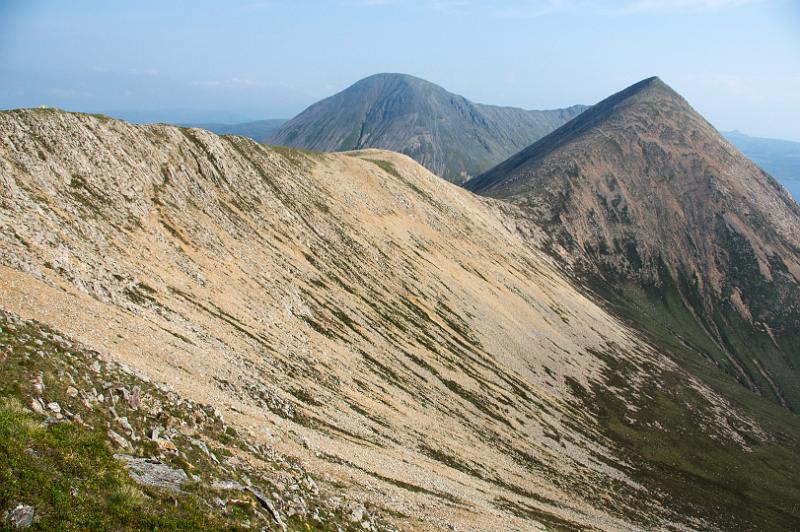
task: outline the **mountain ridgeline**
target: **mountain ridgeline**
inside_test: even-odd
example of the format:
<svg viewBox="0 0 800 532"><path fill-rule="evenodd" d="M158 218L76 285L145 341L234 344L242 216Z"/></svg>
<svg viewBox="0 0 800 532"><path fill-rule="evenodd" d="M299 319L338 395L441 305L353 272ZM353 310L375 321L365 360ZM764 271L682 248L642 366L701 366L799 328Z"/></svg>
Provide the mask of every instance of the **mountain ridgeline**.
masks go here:
<svg viewBox="0 0 800 532"><path fill-rule="evenodd" d="M470 190L516 204L551 235L551 248L574 262L595 291L603 295L623 314L663 342L673 342L724 369L751 390L796 412L800 411L800 208L778 182L745 157L659 78L649 78L607 98L557 130L465 185Z"/></svg>
<svg viewBox="0 0 800 532"><path fill-rule="evenodd" d="M106 118L43 109L0 112L0 369L7 378L0 386L0 428L3 432L0 471L11 491L0 490L0 507L35 514L40 526L135 528L134 521L167 529L198 522L197 528L327 529L492 530L790 529L799 520L800 417L755 395L706 359L682 358L686 345L643 335L640 322L625 323L579 290L550 253L546 233L531 221L528 206L483 198L439 179L407 156L376 150L329 154L263 146L248 139L162 125L137 126ZM97 489L97 467L75 471L75 460L92 452L99 468L156 467L180 485L179 492L112 482L113 490Z"/></svg>
<svg viewBox="0 0 800 532"><path fill-rule="evenodd" d="M402 74L377 74L361 80L339 93L314 104L281 127L267 142L273 144L319 151L344 151L372 148L388 149L408 155L436 174L452 182L460 183L488 169L578 115L586 107L578 105L563 109L541 111L477 104L422 79Z"/></svg>

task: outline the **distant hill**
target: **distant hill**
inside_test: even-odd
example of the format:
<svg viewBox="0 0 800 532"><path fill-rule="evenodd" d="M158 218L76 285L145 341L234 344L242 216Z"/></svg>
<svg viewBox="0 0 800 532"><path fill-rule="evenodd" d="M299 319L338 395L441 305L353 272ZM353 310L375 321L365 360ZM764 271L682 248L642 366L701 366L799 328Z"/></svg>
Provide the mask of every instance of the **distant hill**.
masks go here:
<svg viewBox="0 0 800 532"><path fill-rule="evenodd" d="M559 129L464 186L472 191L513 202L543 226L552 239L552 245L587 270L594 290L606 294L640 324L648 323L664 342L676 341L697 355L696 360L709 359L753 391L797 412L800 407L800 207L776 181L737 150L681 97L659 79L651 77L604 100Z"/></svg>
<svg viewBox="0 0 800 532"><path fill-rule="evenodd" d="M191 123L181 124L182 126L191 127L195 127L208 130L219 135L237 135L247 137L259 142L264 142L282 126L288 120L284 119L266 119L262 120L235 124L215 123Z"/></svg>
<svg viewBox="0 0 800 532"><path fill-rule="evenodd" d="M405 74L377 74L364 79L341 92L314 104L284 125L267 141L271 144L298 147L319 151L344 151L368 148L383 148L407 154L438 175L450 181L460 183L486 170L575 117L587 107L578 105L563 109L540 111L530 111L517 108L477 104L427 81Z"/></svg>
<svg viewBox="0 0 800 532"><path fill-rule="evenodd" d="M184 108L165 108L161 109L126 109L100 110L101 114L139 124L154 124L158 123L173 124L186 124L205 123L234 124L243 123L256 118L241 113L229 111L210 109Z"/></svg>
<svg viewBox="0 0 800 532"><path fill-rule="evenodd" d="M753 137L737 131L724 132L727 139L731 142L749 158L776 178L792 193L796 200L800 200L800 142L766 138Z"/></svg>

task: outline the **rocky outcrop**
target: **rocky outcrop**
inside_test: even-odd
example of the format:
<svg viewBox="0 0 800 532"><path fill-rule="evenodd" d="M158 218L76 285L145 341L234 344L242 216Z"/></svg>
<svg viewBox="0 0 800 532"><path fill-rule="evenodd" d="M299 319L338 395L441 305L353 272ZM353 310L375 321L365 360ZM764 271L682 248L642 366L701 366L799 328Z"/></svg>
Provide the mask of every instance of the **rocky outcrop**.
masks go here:
<svg viewBox="0 0 800 532"><path fill-rule="evenodd" d="M4 485L0 506L13 508L4 514L11 524L24 523L35 513L37 527L46 531L70 524L76 528L133 529L152 527L193 528L196 520L207 530L261 528L290 521L294 528L314 528L323 523L331 527L349 523L350 506L355 503L335 488L322 490L300 463L224 422L220 410L182 397L166 384L151 382L146 376L36 322L27 321L0 310L0 339L7 348L0 369L5 378L0 384L0 427L4 449L0 472L3 478L18 480ZM60 404L60 414L32 407L34 415L10 429L9 418L18 415L16 404L46 404ZM365 521L371 531L396 529L376 514ZM103 428L111 426L120 432L109 430L105 449L90 434L104 435ZM126 515L125 509L146 515L136 526ZM269 493L270 508L262 511L264 494ZM111 506L117 511L93 514ZM117 477L116 469L132 481ZM44 477L46 486L36 485Z"/></svg>
<svg viewBox="0 0 800 532"><path fill-rule="evenodd" d="M148 486L175 491L180 491L182 485L188 481L188 477L183 470L172 468L157 459L151 458L138 458L128 455L118 454L114 456L124 463L126 468L133 479L139 483Z"/></svg>
<svg viewBox="0 0 800 532"><path fill-rule="evenodd" d="M35 509L31 506L22 504L18 504L12 509L7 511L4 515L7 525L9 525L13 528L29 528L34 523L35 513Z"/></svg>

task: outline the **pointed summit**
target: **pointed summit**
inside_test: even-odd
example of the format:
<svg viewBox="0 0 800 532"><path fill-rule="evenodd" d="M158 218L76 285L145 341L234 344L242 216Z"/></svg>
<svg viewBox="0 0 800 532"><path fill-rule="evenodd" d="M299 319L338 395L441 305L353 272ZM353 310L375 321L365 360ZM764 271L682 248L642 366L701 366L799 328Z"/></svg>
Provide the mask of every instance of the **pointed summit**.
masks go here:
<svg viewBox="0 0 800 532"><path fill-rule="evenodd" d="M653 77L646 78L630 86L626 90L630 91L635 92L651 88L651 89L664 88L672 90L667 84L663 82L659 76L651 76Z"/></svg>
<svg viewBox="0 0 800 532"><path fill-rule="evenodd" d="M406 85L412 87L428 88L430 90L445 90L437 85L421 78L407 74L401 73L377 73L362 79L355 83L352 87L359 87L363 86L372 87L381 87L379 86L389 87L401 85Z"/></svg>
<svg viewBox="0 0 800 532"><path fill-rule="evenodd" d="M746 158L669 86L654 76L605 99L549 135L464 186L470 190L516 203L552 235L553 245L589 273L589 280L626 308L626 316L640 312L632 301L639 297L652 309L669 301L667 334L688 337L699 353L711 354L716 363L757 393L800 412L800 276L800 207L776 181ZM642 291L633 299L628 291L633 286ZM664 314L654 321L664 323Z"/></svg>
<svg viewBox="0 0 800 532"><path fill-rule="evenodd" d="M324 151L344 151L368 148L383 148L407 154L438 175L448 180L460 183L484 171L578 115L586 107L577 105L566 109L543 111L531 111L515 108L476 104L435 84L407 74L381 73L362 79L343 91L313 105L285 124L266 142L274 144Z"/></svg>
<svg viewBox="0 0 800 532"><path fill-rule="evenodd" d="M680 96L657 76L654 76L640 81L612 95L593 106L591 109L603 110L607 110L625 102L640 95L651 93L668 93L680 98Z"/></svg>
<svg viewBox="0 0 800 532"><path fill-rule="evenodd" d="M517 188L509 188L510 183L501 183L502 179L521 167L531 165L540 158L574 141L583 135L595 132L606 122L613 121L620 123L632 114L640 112L642 108L653 109L660 105L667 103L681 112L689 112L696 115L683 98L656 75L636 83L590 107L579 116L527 148L521 151L489 171L465 184L465 188L483 194L498 196L503 196L513 192Z"/></svg>

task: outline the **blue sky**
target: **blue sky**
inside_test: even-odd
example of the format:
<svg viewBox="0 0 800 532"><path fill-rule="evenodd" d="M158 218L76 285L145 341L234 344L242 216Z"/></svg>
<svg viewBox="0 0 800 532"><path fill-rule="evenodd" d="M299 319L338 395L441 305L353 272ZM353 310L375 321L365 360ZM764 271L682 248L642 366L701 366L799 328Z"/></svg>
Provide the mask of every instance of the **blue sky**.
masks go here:
<svg viewBox="0 0 800 532"><path fill-rule="evenodd" d="M551 108L596 101L643 78L658 74L720 129L738 129L754 135L800 140L800 0L497 0L489 3L472 0L246 0L238 2L204 1L0 0L0 109L44 104L81 111L160 110L166 121L183 108L188 119L229 121L292 116L317 100L342 89L361 78L377 72L404 72L422 77L478 102L533 108Z"/></svg>

